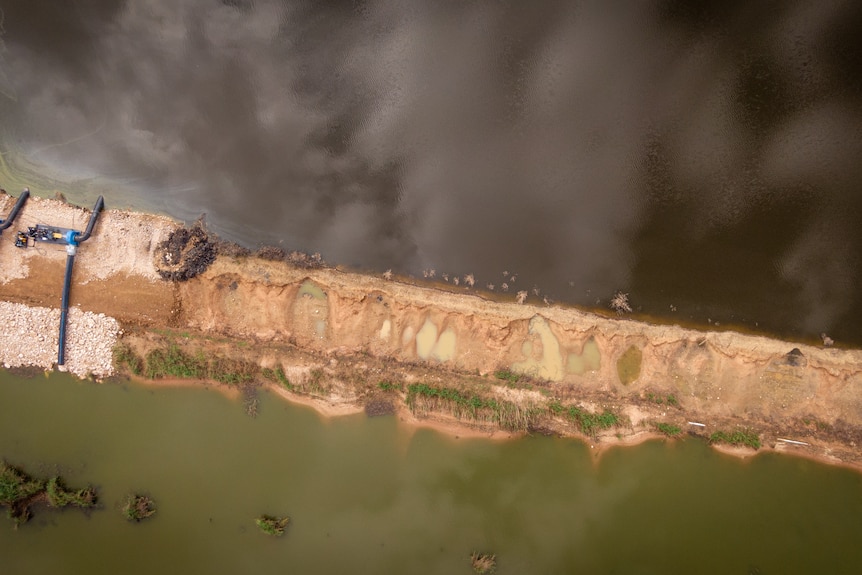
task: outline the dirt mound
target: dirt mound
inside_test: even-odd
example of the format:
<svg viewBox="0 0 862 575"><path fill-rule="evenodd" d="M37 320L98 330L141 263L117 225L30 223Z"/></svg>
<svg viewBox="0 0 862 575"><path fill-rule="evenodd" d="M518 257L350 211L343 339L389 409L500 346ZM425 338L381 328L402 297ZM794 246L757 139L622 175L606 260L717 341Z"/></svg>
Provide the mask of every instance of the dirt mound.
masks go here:
<svg viewBox="0 0 862 575"><path fill-rule="evenodd" d="M179 228L175 230L157 247L155 264L158 273L164 280L179 281L185 281L201 274L208 269L215 260L218 250L217 240L212 240L201 224L197 224L190 228Z"/></svg>

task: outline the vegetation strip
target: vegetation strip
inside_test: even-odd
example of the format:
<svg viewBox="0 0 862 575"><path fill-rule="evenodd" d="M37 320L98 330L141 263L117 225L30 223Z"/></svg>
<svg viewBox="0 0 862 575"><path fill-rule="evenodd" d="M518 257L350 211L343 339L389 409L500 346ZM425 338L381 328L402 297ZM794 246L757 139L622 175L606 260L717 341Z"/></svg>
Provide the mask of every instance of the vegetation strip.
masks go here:
<svg viewBox="0 0 862 575"><path fill-rule="evenodd" d="M473 394L466 394L455 388L433 386L425 383L414 383L407 386L406 404L412 412L438 411L451 413L457 418L498 424L501 428L510 431L524 431L533 427L537 421L540 410L531 405L525 407L507 400L488 398Z"/></svg>
<svg viewBox="0 0 862 575"><path fill-rule="evenodd" d="M757 433L749 430L738 430L731 432L719 430L711 434L709 438L710 443L723 443L733 445L739 445L751 447L756 450L761 447L761 442Z"/></svg>
<svg viewBox="0 0 862 575"><path fill-rule="evenodd" d="M578 406L565 406L558 401L551 401L548 407L552 414L559 416L564 416L573 422L581 432L587 435L594 436L601 430L615 427L621 423L620 417L610 409L606 408L600 413L592 413Z"/></svg>

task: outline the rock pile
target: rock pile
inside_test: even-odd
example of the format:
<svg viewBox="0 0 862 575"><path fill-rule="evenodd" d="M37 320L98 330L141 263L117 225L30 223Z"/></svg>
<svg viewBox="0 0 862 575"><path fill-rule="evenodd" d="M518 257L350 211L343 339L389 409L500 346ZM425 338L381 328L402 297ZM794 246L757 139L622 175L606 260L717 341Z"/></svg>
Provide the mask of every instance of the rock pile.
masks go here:
<svg viewBox="0 0 862 575"><path fill-rule="evenodd" d="M33 307L7 302L0 302L0 362L5 368L25 366L37 366L48 370L55 365L57 358L60 310L40 307ZM99 378L111 375L113 371L113 350L120 332L120 326L116 320L103 314L82 311L72 307L69 312L66 338L65 369L79 377L93 376Z"/></svg>

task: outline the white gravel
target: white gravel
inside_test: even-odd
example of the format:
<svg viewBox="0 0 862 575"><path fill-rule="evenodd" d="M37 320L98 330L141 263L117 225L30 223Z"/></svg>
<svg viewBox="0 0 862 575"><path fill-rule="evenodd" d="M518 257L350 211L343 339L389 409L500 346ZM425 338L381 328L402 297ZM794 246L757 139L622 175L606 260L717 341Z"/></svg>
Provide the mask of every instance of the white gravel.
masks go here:
<svg viewBox="0 0 862 575"><path fill-rule="evenodd" d="M36 366L49 369L55 366L57 359L59 331L60 310L40 307L30 307L25 305L0 301L0 363L6 368L24 366ZM113 371L112 358L113 349L121 332L119 324L115 319L99 313L85 312L72 306L69 311L66 337L65 368L79 377L95 376L99 378L111 375Z"/></svg>

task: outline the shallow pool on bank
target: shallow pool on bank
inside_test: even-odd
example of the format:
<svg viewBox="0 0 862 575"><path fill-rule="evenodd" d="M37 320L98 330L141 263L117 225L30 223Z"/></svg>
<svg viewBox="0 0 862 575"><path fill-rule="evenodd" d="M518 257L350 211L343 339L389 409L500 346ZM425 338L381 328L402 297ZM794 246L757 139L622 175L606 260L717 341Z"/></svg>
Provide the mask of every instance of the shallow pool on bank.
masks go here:
<svg viewBox="0 0 862 575"><path fill-rule="evenodd" d="M410 430L391 417L368 419L361 415L326 420L311 410L263 393L257 420L246 416L241 404L212 389L89 383L58 375L25 380L0 371L0 457L37 475L62 474L71 487L91 483L99 489L103 508L90 514L35 508L33 519L15 532L11 519L0 520L0 573L41 573L470 573L469 553L484 549L498 554L498 573L862 573L862 474L768 453L745 462L720 455L698 441L652 442L638 447L610 450L596 465L588 446L576 441L535 437L506 442L457 439L428 430ZM155 518L137 525L128 524L117 511L122 497L132 490L149 492L159 505ZM284 538L271 538L259 532L252 520L262 513L290 515L292 521Z"/></svg>

